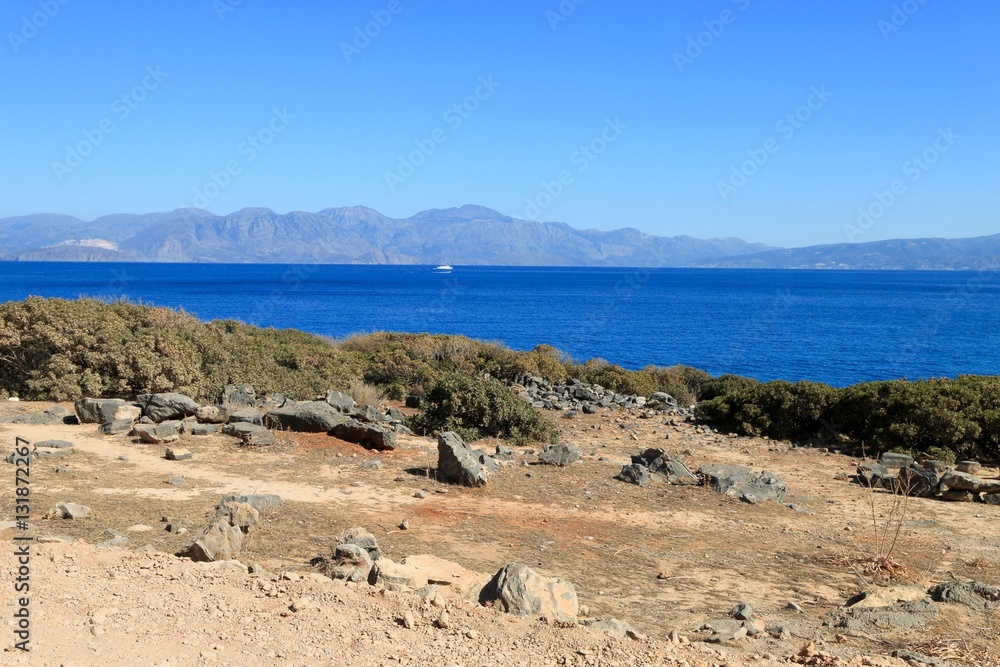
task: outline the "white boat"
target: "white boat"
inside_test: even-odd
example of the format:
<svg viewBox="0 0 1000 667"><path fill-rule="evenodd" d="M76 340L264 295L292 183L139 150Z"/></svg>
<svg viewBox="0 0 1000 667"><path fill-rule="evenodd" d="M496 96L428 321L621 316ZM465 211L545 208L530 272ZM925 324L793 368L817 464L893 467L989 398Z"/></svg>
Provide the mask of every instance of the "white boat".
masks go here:
<svg viewBox="0 0 1000 667"><path fill-rule="evenodd" d="M434 267L433 271L438 272L446 273L447 272L451 272L453 269L452 265L445 264Z"/></svg>

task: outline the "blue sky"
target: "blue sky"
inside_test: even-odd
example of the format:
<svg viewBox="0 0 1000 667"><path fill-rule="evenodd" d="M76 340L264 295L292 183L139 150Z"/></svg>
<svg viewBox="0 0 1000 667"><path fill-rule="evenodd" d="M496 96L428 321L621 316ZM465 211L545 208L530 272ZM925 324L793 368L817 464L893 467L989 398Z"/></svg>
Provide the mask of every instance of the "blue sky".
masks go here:
<svg viewBox="0 0 1000 667"><path fill-rule="evenodd" d="M925 236L970 236L1000 232L996 193L1000 142L1000 42L995 38L1000 9L995 3L887 2L868 0L816 3L715 0L677 2L520 0L481 2L395 0L273 3L260 0L151 0L139 3L87 3L80 0L9 0L0 9L0 151L0 217L54 211L89 219L108 213L161 211L194 205L219 213L260 205L282 212L361 204L400 218L424 209L477 203L520 217L564 221L581 228L633 227L661 235L732 236L783 246Z"/></svg>

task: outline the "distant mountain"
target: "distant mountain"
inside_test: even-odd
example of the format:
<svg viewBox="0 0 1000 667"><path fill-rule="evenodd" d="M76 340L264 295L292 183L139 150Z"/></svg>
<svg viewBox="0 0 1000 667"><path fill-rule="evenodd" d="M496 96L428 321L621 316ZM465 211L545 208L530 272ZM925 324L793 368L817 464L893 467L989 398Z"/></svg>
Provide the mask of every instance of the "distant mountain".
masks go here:
<svg viewBox="0 0 1000 667"><path fill-rule="evenodd" d="M648 235L630 227L613 231L579 230L564 223L538 222L513 218L481 206L466 205L458 208L426 210L406 219L392 219L364 206L325 209L317 213L295 212L282 215L265 208L249 208L221 217L196 208L144 215L111 215L87 222L68 216L46 214L0 219L0 259L30 261L143 261L168 262L407 264L504 265L679 266L766 251L768 247L734 238L698 239L684 235L670 238Z"/></svg>
<svg viewBox="0 0 1000 667"><path fill-rule="evenodd" d="M717 268L841 269L916 270L1000 270L1000 234L988 236L962 239L932 238L821 245L792 249L775 249L725 258L692 262L694 266Z"/></svg>

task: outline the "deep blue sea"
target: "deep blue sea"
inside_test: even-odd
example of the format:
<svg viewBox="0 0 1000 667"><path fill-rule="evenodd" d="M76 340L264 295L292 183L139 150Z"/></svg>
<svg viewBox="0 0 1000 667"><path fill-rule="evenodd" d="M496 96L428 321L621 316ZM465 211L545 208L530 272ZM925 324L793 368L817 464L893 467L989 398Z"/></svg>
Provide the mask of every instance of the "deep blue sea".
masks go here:
<svg viewBox="0 0 1000 667"><path fill-rule="evenodd" d="M428 267L392 266L45 263L0 263L0 301L19 300L31 295L54 297L123 297L147 304L182 308L202 319L232 318L258 325L298 329L336 337L381 330L461 334L526 350L545 342L582 361L597 356L630 368L685 363L714 373L736 373L761 379L816 380L840 386L866 380L953 376L965 373L1000 374L1000 275L986 272L917 272L479 267L458 267L450 274L437 274Z"/></svg>

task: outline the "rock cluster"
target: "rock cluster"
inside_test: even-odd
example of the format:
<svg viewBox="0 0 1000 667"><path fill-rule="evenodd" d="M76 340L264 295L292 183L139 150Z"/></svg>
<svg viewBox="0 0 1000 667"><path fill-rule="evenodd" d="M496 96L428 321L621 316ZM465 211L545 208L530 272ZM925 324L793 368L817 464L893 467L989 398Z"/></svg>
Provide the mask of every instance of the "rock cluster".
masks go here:
<svg viewBox="0 0 1000 667"><path fill-rule="evenodd" d="M184 554L193 560L203 562L210 562L236 560L244 543L244 537L256 529L260 522L260 512L281 503L279 496L227 496L217 505L215 518L201 529Z"/></svg>
<svg viewBox="0 0 1000 667"><path fill-rule="evenodd" d="M274 430L323 433L376 450L396 450L396 433L409 434L404 415L393 407L383 412L370 405L359 406L349 395L333 390L312 401L295 402L277 393L260 397L251 385L226 385L220 404L200 405L190 397L177 393L140 394L133 404L122 399L85 398L75 402L76 418L81 423L96 423L102 435L128 433L146 443L163 444L174 442L183 434L204 436L219 432L238 438L246 446L261 446L275 444ZM70 413L60 408L65 415L42 413L46 419L64 419Z"/></svg>
<svg viewBox="0 0 1000 667"><path fill-rule="evenodd" d="M534 408L592 414L602 409L639 408L674 414L689 415L690 411L686 408L680 406L674 398L663 392L655 392L648 397L620 394L595 384L588 384L572 378L565 383L554 384L540 377L528 375L522 375L516 378L514 388Z"/></svg>
<svg viewBox="0 0 1000 667"><path fill-rule="evenodd" d="M954 501L981 502L1000 506L1000 480L984 480L974 474L980 470L979 462L963 461L953 468L932 460L917 461L905 454L887 452L882 454L879 461L867 460L858 465L854 480L864 486L883 488L899 493L914 496Z"/></svg>

